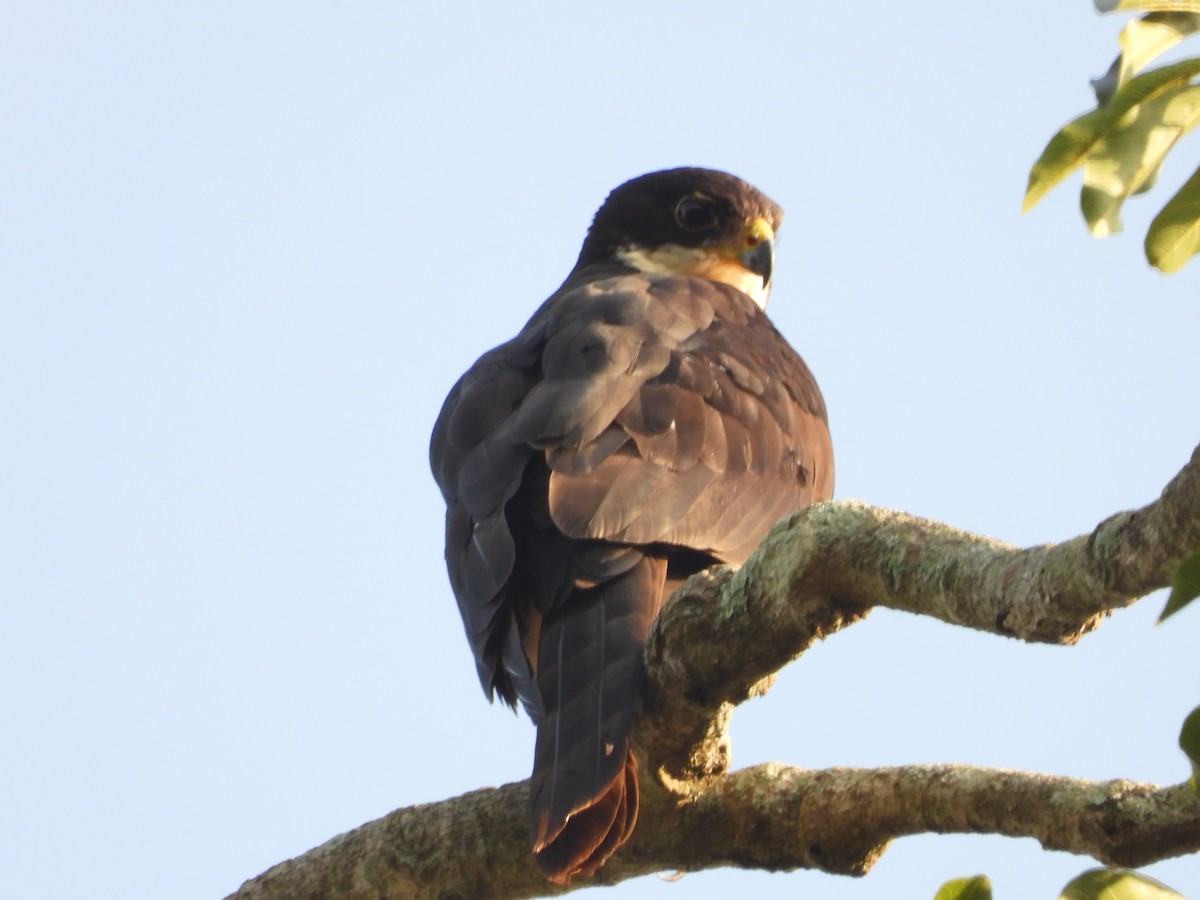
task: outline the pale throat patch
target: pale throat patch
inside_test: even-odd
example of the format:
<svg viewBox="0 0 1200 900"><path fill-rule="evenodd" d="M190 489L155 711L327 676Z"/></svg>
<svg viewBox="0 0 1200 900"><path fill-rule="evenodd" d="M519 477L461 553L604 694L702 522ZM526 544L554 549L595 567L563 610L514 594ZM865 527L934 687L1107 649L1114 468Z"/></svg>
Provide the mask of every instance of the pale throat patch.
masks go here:
<svg viewBox="0 0 1200 900"><path fill-rule="evenodd" d="M769 285L764 285L762 276L747 269L735 258L728 258L711 251L698 248L688 248L677 245L667 245L652 250L636 247L620 247L615 255L619 261L643 273L659 275L697 277L724 283L741 291L751 298L759 308L765 309L769 295Z"/></svg>

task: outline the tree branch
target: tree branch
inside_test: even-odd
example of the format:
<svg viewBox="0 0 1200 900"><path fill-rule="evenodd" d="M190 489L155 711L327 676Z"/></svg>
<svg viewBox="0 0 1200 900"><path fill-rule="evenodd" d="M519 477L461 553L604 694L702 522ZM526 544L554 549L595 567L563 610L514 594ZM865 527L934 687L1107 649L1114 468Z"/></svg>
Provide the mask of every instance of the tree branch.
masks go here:
<svg viewBox="0 0 1200 900"><path fill-rule="evenodd" d="M1125 781L1094 782L1056 776L956 765L910 766L897 768L806 770L770 763L728 774L665 827L649 829L629 847L630 865L647 859L642 873L667 868L694 870L723 866L776 870L811 868L842 875L865 875L893 838L923 833L983 833L1036 838L1045 848L1085 854L1112 865L1135 866L1200 849L1200 807L1188 784L1165 788Z"/></svg>
<svg viewBox="0 0 1200 900"><path fill-rule="evenodd" d="M647 644L647 714L637 733L646 758L656 762L660 777L673 791L690 795L704 789L709 778L726 770L728 758L724 732L733 706L766 690L776 672L817 641L862 618L873 606L887 607L1026 641L1071 644L1096 627L1108 613L1168 584L1179 563L1200 545L1200 450L1198 446L1189 461L1152 504L1109 517L1090 533L1059 544L1022 549L898 512L844 500L802 509L781 521L740 571L712 569L687 582L664 607Z"/></svg>
<svg viewBox="0 0 1200 900"><path fill-rule="evenodd" d="M809 771L771 763L727 774L693 803L644 811L632 841L604 867L591 884L610 884L661 870L693 871L724 866L776 870L811 868L844 875L866 875L894 837L923 833L988 833L1037 838L1045 848L1085 854L1112 865L1135 866L1200 849L1200 806L1188 785L1162 788L1125 781L1094 782L1053 776L962 766L937 766ZM523 819L528 787L524 782L478 791L439 803L399 810L337 838L246 883L230 900L409 900L413 898L521 898L554 895L570 890L549 885L531 863Z"/></svg>
<svg viewBox="0 0 1200 900"><path fill-rule="evenodd" d="M1200 849L1200 805L1186 785L1163 789L1124 781L1101 782L956 766L810 771L769 764L728 774L726 727L734 705L766 689L775 671L822 639L881 605L1028 641L1072 644L1110 612L1167 583L1181 560L1200 545L1200 446L1158 500L1141 509L1114 515L1084 536L1056 545L1020 549L903 514L845 501L810 507L783 520L740 572L713 569L691 580L668 601L647 645L646 710L635 731L643 771L641 820L633 838L590 883L609 883L663 869L693 870L728 865L770 869L815 868L842 874L865 874L893 837L926 832L981 832L1037 838L1048 849L1070 850L1116 865L1137 865ZM293 898L532 897L564 892L541 879L530 858L523 819L528 787L524 782L397 811L337 838L248 882L231 899Z"/></svg>

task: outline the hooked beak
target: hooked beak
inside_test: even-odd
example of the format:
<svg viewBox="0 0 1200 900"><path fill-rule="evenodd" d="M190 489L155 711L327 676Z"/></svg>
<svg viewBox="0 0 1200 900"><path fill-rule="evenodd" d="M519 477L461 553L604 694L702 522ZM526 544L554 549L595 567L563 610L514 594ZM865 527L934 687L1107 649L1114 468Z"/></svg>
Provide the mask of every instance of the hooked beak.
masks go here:
<svg viewBox="0 0 1200 900"><path fill-rule="evenodd" d="M764 289L768 288L773 269L774 253L774 231L766 220L760 217L751 224L746 233L746 249L740 253L738 259L747 270L761 276Z"/></svg>

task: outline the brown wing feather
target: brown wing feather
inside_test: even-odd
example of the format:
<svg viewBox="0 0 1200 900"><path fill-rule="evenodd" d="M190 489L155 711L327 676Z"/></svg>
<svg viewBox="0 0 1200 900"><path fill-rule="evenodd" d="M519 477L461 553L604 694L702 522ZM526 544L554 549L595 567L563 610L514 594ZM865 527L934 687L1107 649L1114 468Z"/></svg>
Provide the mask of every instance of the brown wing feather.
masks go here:
<svg viewBox="0 0 1200 900"><path fill-rule="evenodd" d="M645 277L646 319L605 333L611 360L632 359L631 347L654 339L670 352L670 362L640 384L615 414L614 425L629 438L625 442L612 434L612 425L597 439L573 447L570 467L551 455L550 512L559 529L572 537L686 546L711 553L716 558L739 563L780 514L832 495L832 452L823 403L809 370L754 304L738 291L711 282ZM639 325L668 318L658 308L671 302L670 287L679 285L697 330L686 334L675 317L670 335L648 334ZM599 441L616 449L605 456Z"/></svg>
<svg viewBox="0 0 1200 900"><path fill-rule="evenodd" d="M539 726L531 788L530 821L538 864L554 881L593 871L628 837L637 814L637 765L629 746L632 713L639 696L644 638L663 598L664 584L715 559L741 563L779 515L832 494L832 455L823 402L808 369L748 297L724 285L695 279L628 275L589 281L585 270L547 301L515 339L483 356L453 389L438 418L431 446L431 466L448 505L445 558L485 692L524 705Z"/></svg>

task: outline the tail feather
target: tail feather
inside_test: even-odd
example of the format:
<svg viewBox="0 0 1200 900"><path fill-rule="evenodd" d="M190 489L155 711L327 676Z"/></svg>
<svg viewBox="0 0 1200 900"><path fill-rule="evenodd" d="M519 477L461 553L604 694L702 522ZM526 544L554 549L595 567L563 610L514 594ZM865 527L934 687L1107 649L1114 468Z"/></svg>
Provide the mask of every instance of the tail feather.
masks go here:
<svg viewBox="0 0 1200 900"><path fill-rule="evenodd" d="M646 636L662 602L666 571L666 560L646 556L628 571L596 587L575 592L554 614L548 615L542 625L537 679L545 714L538 728L529 810L533 846L539 867L550 880L565 884L576 874L591 874L630 836L638 810L637 763L630 748L631 721L642 684L642 660Z"/></svg>
<svg viewBox="0 0 1200 900"><path fill-rule="evenodd" d="M636 822L639 799L637 779L638 767L634 753L629 750L623 771L612 783L607 792L594 803L571 816L557 835L541 848L535 847L534 856L539 868L551 882L566 884L576 875L590 876L629 838Z"/></svg>

